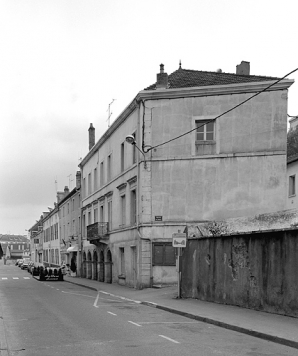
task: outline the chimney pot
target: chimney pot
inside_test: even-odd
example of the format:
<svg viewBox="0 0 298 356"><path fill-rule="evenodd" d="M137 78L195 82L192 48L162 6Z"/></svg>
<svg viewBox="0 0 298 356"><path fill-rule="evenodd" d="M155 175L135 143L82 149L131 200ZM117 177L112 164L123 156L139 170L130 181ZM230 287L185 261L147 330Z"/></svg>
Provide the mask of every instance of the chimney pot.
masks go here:
<svg viewBox="0 0 298 356"><path fill-rule="evenodd" d="M89 151L95 144L95 128L94 128L92 123L90 123L90 126L88 130L89 132Z"/></svg>
<svg viewBox="0 0 298 356"><path fill-rule="evenodd" d="M166 73L164 73L164 65L162 64L160 64L160 73L157 74L157 78L156 89L162 88L165 89L168 87L168 74Z"/></svg>
<svg viewBox="0 0 298 356"><path fill-rule="evenodd" d="M236 66L236 74L239 75L250 75L250 62L243 61L242 60L240 64Z"/></svg>

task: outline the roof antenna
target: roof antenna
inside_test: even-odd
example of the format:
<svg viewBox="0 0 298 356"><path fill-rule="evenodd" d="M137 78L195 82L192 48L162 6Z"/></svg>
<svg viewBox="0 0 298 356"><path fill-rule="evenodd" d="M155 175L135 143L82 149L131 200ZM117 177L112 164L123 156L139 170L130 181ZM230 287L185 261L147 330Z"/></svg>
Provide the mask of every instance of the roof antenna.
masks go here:
<svg viewBox="0 0 298 356"><path fill-rule="evenodd" d="M183 69L181 67L181 60L179 60L179 69Z"/></svg>
<svg viewBox="0 0 298 356"><path fill-rule="evenodd" d="M110 108L112 104L116 99L112 99L112 102L109 104L108 109L109 110L107 110L109 114L108 117L107 122L108 120L108 127L110 127L110 118L112 114L112 112L110 112Z"/></svg>

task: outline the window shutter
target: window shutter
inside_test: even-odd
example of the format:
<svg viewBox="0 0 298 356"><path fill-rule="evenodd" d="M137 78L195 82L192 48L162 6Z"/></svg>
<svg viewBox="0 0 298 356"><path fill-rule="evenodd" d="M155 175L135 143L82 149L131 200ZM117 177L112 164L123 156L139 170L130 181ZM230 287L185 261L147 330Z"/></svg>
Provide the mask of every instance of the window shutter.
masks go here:
<svg viewBox="0 0 298 356"><path fill-rule="evenodd" d="M165 245L165 251L164 264L167 265L175 265L176 263L175 252L175 248L171 245Z"/></svg>
<svg viewBox="0 0 298 356"><path fill-rule="evenodd" d="M156 265L163 265L163 244L154 244L153 259L153 264Z"/></svg>

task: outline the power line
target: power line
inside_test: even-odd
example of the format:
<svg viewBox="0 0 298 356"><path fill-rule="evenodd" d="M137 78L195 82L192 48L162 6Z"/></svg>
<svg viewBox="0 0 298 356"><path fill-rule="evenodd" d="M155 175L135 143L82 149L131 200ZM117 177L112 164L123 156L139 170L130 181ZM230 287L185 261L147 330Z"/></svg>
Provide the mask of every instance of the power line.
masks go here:
<svg viewBox="0 0 298 356"><path fill-rule="evenodd" d="M212 119L205 121L202 125L198 126L197 126L193 129L186 132L171 139L160 144L150 147L143 152L147 153L153 149L161 146L171 142L184 136L194 131L203 126L204 126L213 121L228 113L242 105L250 100L255 97L269 89L271 87L278 83L285 78L298 70L298 68L295 69L284 76L268 86L262 90L253 95L249 98L240 103L228 110L219 115Z"/></svg>

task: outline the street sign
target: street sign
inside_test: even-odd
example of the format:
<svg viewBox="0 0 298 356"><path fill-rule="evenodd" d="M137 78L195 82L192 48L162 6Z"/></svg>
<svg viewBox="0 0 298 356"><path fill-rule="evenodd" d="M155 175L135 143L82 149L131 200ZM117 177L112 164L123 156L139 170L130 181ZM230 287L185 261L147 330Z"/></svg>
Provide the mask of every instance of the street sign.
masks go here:
<svg viewBox="0 0 298 356"><path fill-rule="evenodd" d="M184 248L186 247L186 234L184 233L173 233L172 236L172 245L173 247Z"/></svg>

